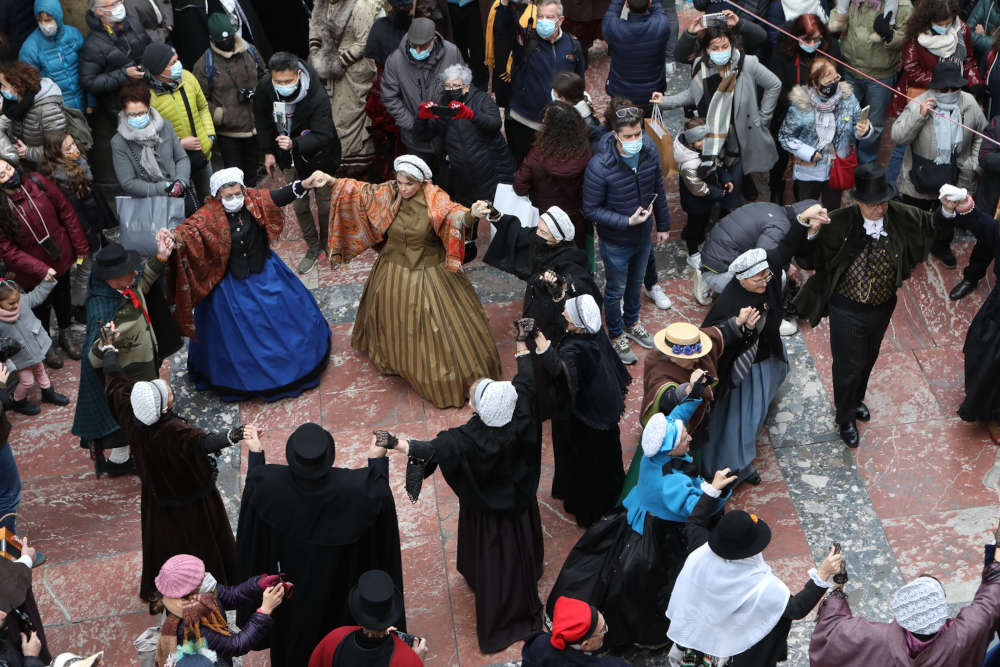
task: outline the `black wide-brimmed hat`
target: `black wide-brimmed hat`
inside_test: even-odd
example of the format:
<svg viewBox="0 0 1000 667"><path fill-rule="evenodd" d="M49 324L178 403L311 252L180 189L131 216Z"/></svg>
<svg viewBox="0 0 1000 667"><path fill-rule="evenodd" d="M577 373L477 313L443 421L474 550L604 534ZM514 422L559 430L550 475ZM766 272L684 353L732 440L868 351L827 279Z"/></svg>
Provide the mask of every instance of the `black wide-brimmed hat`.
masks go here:
<svg viewBox="0 0 1000 667"><path fill-rule="evenodd" d="M138 269L142 263L141 255L134 251L126 251L119 243L110 243L98 251L95 256L92 272L97 279L106 280L126 275Z"/></svg>
<svg viewBox="0 0 1000 667"><path fill-rule="evenodd" d="M961 89L968 85L968 81L962 76L960 65L956 62L944 61L940 61L933 66L931 82L927 85L930 90L940 90L948 88Z"/></svg>
<svg viewBox="0 0 1000 667"><path fill-rule="evenodd" d="M856 167L854 171L855 181L855 187L850 190L849 195L857 201L868 204L875 204L888 201L896 196L897 192L896 187L887 181L885 167L875 162L869 162Z"/></svg>
<svg viewBox="0 0 1000 667"><path fill-rule="evenodd" d="M369 570L361 575L356 586L349 593L349 608L355 621L366 629L382 631L397 623L402 613L402 597L389 574L381 570Z"/></svg>
<svg viewBox="0 0 1000 667"><path fill-rule="evenodd" d="M769 526L755 515L749 514L741 510L735 510L725 513L713 530L709 540L709 547L717 555L728 560L737 560L750 557L762 552L771 540L771 532Z"/></svg>
<svg viewBox="0 0 1000 667"><path fill-rule="evenodd" d="M334 439L330 433L317 424L313 423L307 423L298 427L289 438L286 443L286 460L293 474L301 478L312 479L318 478L329 472L334 460L335 454Z"/></svg>

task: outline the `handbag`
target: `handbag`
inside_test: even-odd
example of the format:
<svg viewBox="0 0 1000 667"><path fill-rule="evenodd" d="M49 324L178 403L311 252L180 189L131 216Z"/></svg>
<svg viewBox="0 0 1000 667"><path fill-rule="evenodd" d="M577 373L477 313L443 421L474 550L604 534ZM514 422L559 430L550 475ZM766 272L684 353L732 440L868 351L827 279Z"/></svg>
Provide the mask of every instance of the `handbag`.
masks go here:
<svg viewBox="0 0 1000 667"><path fill-rule="evenodd" d="M841 157L837 155L834 160L829 175L829 187L834 190L845 190L855 187L854 169L859 165L856 151L853 147L846 157Z"/></svg>
<svg viewBox="0 0 1000 667"><path fill-rule="evenodd" d="M917 155L911 152L912 164L909 174L911 182L918 193L928 195L937 195L941 186L947 183L958 183L958 167L955 163L943 164L937 164L932 160Z"/></svg>
<svg viewBox="0 0 1000 667"><path fill-rule="evenodd" d="M117 211L120 222L121 236L120 243L127 250L133 250L145 257L156 255L157 249L155 237L158 230L163 227L175 229L185 218L185 198L163 196L137 197L120 196L115 198Z"/></svg>
<svg viewBox="0 0 1000 667"><path fill-rule="evenodd" d="M679 172L673 149L673 139L662 118L662 112L659 105L653 105L651 118L645 120L645 130L653 140L660 158L662 173L664 178L676 175Z"/></svg>

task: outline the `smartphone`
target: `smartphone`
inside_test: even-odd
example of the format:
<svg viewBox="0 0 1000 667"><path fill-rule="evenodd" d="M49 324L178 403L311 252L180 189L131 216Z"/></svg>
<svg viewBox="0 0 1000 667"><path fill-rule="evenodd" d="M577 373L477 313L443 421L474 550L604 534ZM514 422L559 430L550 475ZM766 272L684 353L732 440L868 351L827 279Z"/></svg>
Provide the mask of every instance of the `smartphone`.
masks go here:
<svg viewBox="0 0 1000 667"><path fill-rule="evenodd" d="M449 106L433 105L430 107L430 111L441 118L452 118L457 114L457 110L453 109Z"/></svg>
<svg viewBox="0 0 1000 667"><path fill-rule="evenodd" d="M702 15L701 19L701 25L706 28L716 25L725 25L727 22L727 15L723 12L718 12L716 13L710 13Z"/></svg>
<svg viewBox="0 0 1000 667"><path fill-rule="evenodd" d="M658 193L654 193L648 202L644 209L649 210L653 205L658 196Z"/></svg>
<svg viewBox="0 0 1000 667"><path fill-rule="evenodd" d="M861 124L867 122L869 119L870 105L867 105L861 109L858 119L858 123Z"/></svg>
<svg viewBox="0 0 1000 667"><path fill-rule="evenodd" d="M390 631L395 635L402 641L412 648L415 644L418 638L414 635L409 633L402 632L397 630Z"/></svg>

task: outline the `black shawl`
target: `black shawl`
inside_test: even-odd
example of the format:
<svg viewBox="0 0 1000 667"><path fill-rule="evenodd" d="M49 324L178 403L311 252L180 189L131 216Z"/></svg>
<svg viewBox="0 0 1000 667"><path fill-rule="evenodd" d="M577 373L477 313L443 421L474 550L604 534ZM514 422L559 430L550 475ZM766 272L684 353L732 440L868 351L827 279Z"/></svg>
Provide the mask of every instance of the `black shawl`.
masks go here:
<svg viewBox="0 0 1000 667"><path fill-rule="evenodd" d="M566 410L587 426L596 430L611 430L617 426L625 408L625 396L632 379L610 342L604 329L595 334L568 333L560 341L556 357L546 365L546 370L553 378L560 377L563 400Z"/></svg>

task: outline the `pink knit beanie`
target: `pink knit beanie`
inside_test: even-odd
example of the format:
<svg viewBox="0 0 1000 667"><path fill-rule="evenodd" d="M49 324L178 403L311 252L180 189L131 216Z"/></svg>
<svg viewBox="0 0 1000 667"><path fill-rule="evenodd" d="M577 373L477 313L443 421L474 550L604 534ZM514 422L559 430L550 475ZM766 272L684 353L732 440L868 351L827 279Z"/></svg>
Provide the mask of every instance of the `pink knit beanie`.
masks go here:
<svg viewBox="0 0 1000 667"><path fill-rule="evenodd" d="M181 598L195 591L200 587L205 575L205 567L202 560L192 555L182 554L173 556L164 563L155 579L155 585L163 596L173 598Z"/></svg>

